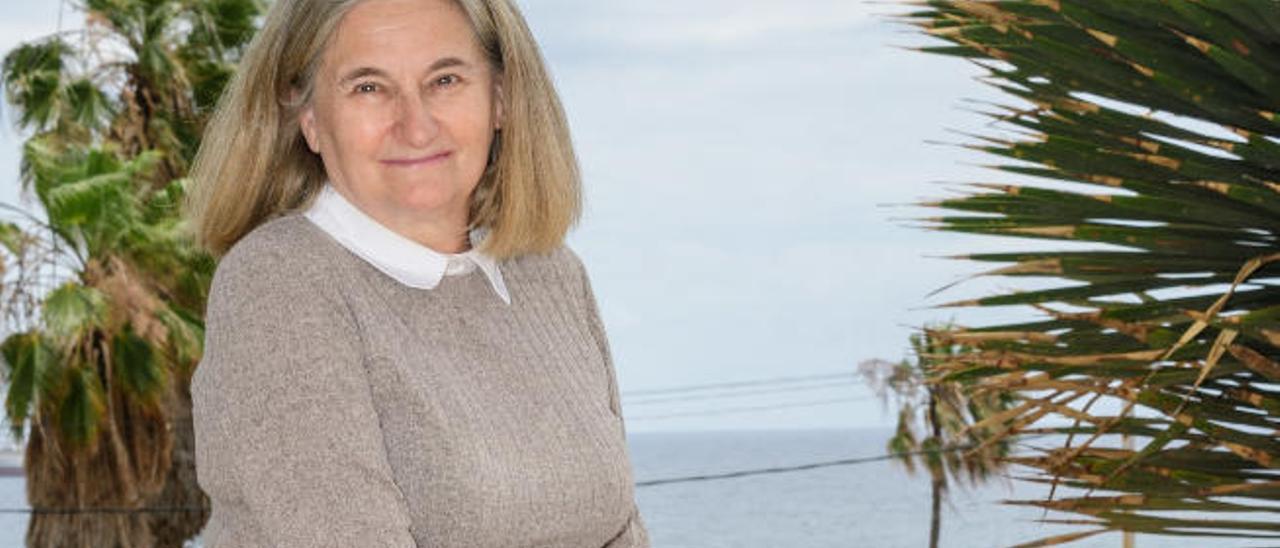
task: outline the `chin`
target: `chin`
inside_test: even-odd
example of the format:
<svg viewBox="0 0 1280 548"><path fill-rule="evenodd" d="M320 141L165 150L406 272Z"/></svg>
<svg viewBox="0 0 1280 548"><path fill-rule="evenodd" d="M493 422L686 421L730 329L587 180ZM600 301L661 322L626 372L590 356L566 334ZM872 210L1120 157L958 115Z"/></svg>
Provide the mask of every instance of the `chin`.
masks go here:
<svg viewBox="0 0 1280 548"><path fill-rule="evenodd" d="M402 209L410 210L427 214L433 214L449 208L451 204L466 201L458 199L458 192L432 188L422 187L409 189L400 194L399 205Z"/></svg>
<svg viewBox="0 0 1280 548"><path fill-rule="evenodd" d="M450 208L451 204L466 203L467 198L474 189L474 185L467 187L458 183L454 177L429 177L418 174L411 176L402 175L384 178L384 187L391 192L390 198L394 200L398 208L422 212L434 212Z"/></svg>

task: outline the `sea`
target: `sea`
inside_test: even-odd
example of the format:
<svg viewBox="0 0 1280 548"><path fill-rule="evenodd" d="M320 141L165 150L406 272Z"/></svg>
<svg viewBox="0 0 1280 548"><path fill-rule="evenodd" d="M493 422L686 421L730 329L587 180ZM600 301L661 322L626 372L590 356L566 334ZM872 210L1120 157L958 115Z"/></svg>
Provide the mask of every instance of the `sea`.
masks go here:
<svg viewBox="0 0 1280 548"><path fill-rule="evenodd" d="M629 432L628 439L636 481L681 480L636 487L637 502L655 548L775 548L922 547L928 545L930 518L930 485L925 473L910 474L896 461L879 461L825 466L821 464L885 454L886 429L828 430L748 430L681 432ZM1079 527L1041 523L1044 518L1078 519L1077 515L1045 514L1036 508L1003 504L1005 500L1044 497L1044 486L998 478L975 488L956 486L950 489L942 512L941 547L1007 547L1054 535L1086 530ZM1133 547L1233 547L1277 545L1273 542L1136 535ZM22 548L28 515L4 511L0 516L0 548ZM0 508L11 511L27 508L22 477L0 477ZM1068 544L1073 547L1122 547L1123 539L1119 533L1105 533ZM717 480L709 477L735 472L745 474Z"/></svg>

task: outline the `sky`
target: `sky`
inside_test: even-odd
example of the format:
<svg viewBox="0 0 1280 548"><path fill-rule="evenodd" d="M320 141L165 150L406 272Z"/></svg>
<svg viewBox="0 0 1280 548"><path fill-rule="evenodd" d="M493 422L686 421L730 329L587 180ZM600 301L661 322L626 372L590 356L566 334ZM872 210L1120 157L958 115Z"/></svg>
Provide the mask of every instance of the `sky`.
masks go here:
<svg viewBox="0 0 1280 548"><path fill-rule="evenodd" d="M569 117L586 189L586 214L568 241L586 263L611 343L628 431L883 427L895 419L853 375L859 362L875 358L897 361L909 356L908 336L922 324L952 320L973 325L1030 316L1016 310L934 309L933 305L1005 291L1012 285L999 280L973 279L928 298L930 291L984 270L984 265L939 257L963 253L1029 247L1001 240L926 231L910 220L942 213L909 204L954 195L955 183L1013 180L978 165L994 159L953 145L964 140L954 132L992 132L970 100L999 101L997 93L977 81L980 69L966 62L905 49L932 42L885 16L901 7L847 0L525 0L520 5L542 49ZM0 24L0 51L58 29L59 2L50 1L10 3ZM5 111L0 130L0 201L18 204L19 136ZM688 390L697 386L757 382L744 392ZM67 8L63 29L80 26L83 16ZM771 379L827 376L807 383L783 384Z"/></svg>

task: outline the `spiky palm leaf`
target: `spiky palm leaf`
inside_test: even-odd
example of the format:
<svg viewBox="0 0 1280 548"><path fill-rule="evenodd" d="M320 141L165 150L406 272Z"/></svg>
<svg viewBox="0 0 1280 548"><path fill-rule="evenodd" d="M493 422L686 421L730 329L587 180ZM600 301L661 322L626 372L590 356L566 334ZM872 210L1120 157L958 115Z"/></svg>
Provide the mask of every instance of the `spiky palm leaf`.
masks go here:
<svg viewBox="0 0 1280 548"><path fill-rule="evenodd" d="M1027 185L973 184L966 196L925 204L957 213L927 220L937 230L1104 245L1095 250L987 253L962 256L969 260L1006 264L983 275L1057 279L1070 284L961 301L943 306L1032 306L1043 316L1035 321L937 332L934 336L974 344L981 351L946 360L947 379L965 379L990 392L1019 394L1025 402L1007 417L1006 437L1046 431L1072 435L1064 445L1012 460L1040 470L1043 482L1084 489L1085 493L1031 504L1087 515L1095 531L1122 530L1159 534L1280 537L1274 516L1228 520L1212 516L1244 511L1274 512L1280 497L1280 443L1274 436L1280 423L1280 290L1275 284L1280 258L1280 4L1274 0L1127 0L1119 3L1073 0L921 1L903 20L948 44L923 50L972 60L987 71L986 81L1014 99L985 113L1011 134L974 135L970 147L1005 159L995 169L1032 178ZM1123 435L1140 440L1138 449L1125 449L1116 440ZM1044 418L1069 419L1071 428L1044 426ZM1092 193L1059 182L1094 186ZM1061 542L1091 533L1048 539Z"/></svg>

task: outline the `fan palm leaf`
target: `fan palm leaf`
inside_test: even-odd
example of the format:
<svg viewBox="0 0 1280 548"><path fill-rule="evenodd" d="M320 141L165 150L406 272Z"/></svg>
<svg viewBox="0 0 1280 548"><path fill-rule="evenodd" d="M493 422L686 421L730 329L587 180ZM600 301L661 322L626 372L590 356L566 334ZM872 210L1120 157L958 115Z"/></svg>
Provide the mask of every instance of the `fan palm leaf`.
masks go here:
<svg viewBox="0 0 1280 548"><path fill-rule="evenodd" d="M194 508L194 512L108 514L40 513L32 517L26 538L29 545L100 545L177 546L200 530L208 516L199 508L208 504L195 482L188 382L202 351L204 302L214 265L213 259L193 246L180 215L185 169L196 150L203 121L255 29L263 4L258 0L86 0L76 6L86 15L87 29L74 40L69 32L20 45L7 53L0 65L0 82L19 128L32 132L23 149L21 180L45 214L37 216L10 205L0 205L20 218L0 223L0 263L6 275L0 282L0 309L6 322L3 353L8 390L5 409L16 436L28 435L26 468L29 504L39 508L164 506Z"/></svg>

